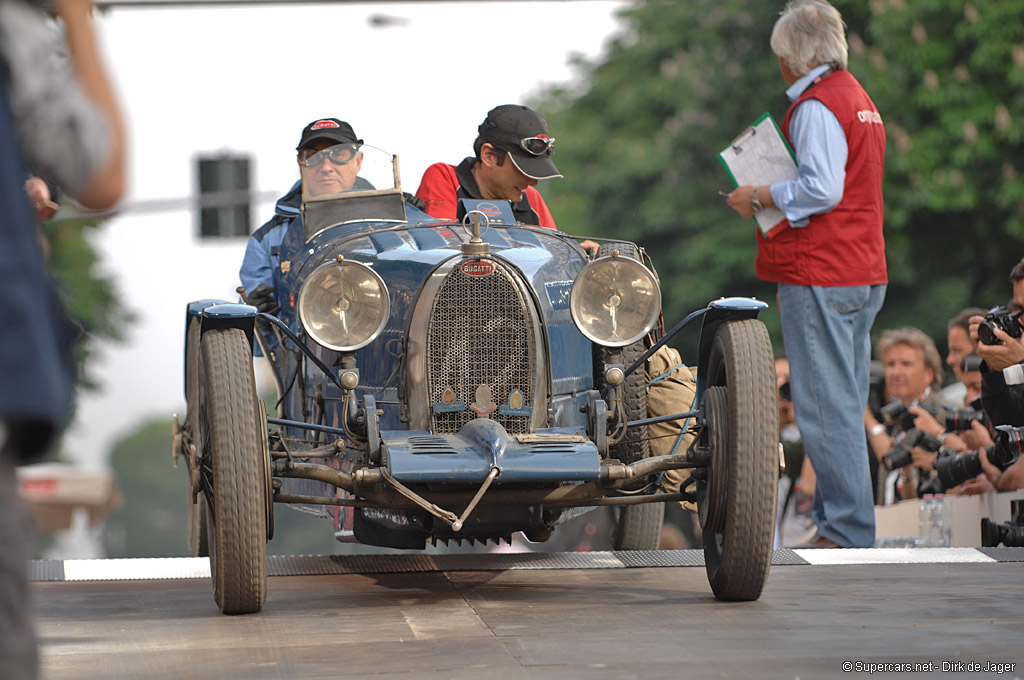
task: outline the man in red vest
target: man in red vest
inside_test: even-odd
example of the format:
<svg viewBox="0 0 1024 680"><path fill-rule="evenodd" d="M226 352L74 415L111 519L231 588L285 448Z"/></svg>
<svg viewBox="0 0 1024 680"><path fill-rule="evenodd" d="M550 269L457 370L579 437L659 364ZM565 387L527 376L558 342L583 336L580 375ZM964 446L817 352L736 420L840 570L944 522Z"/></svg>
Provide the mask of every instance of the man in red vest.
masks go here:
<svg viewBox="0 0 1024 680"><path fill-rule="evenodd" d="M744 218L766 208L779 208L789 223L769 239L759 233L756 271L760 279L777 282L785 348L791 367L791 391L801 436L818 479L812 513L818 532L805 547L872 547L875 527L863 415L868 396L871 348L869 332L884 299L887 277L884 249L882 181L886 132L880 114L858 81L847 70L847 46L844 24L838 11L824 0L790 0L773 29L771 43L792 104L781 128L795 150L799 174L796 179L767 186L740 186L728 196L729 205Z"/></svg>

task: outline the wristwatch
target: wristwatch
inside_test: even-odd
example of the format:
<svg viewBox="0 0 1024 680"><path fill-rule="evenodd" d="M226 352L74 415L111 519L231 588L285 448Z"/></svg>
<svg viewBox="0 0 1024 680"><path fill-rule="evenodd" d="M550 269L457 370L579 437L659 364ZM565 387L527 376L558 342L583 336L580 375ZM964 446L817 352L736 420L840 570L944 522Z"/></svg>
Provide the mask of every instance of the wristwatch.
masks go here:
<svg viewBox="0 0 1024 680"><path fill-rule="evenodd" d="M762 211L764 208L758 197L761 186L755 186L752 195L751 199L751 203L752 211L755 213Z"/></svg>

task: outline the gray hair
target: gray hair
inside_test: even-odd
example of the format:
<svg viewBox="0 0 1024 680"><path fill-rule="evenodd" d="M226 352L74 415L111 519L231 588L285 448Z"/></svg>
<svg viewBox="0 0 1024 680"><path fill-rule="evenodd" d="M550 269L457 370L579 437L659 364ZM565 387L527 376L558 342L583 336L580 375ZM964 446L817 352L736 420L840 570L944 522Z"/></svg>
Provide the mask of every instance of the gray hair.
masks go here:
<svg viewBox="0 0 1024 680"><path fill-rule="evenodd" d="M770 41L771 48L775 55L783 59L796 76L804 76L819 65L830 64L843 70L847 69L848 46L845 34L845 25L838 10L824 0L790 0L781 14L773 29Z"/></svg>
<svg viewBox="0 0 1024 680"><path fill-rule="evenodd" d="M930 386L933 391L941 388L943 380L943 363L933 340L921 330L911 327L885 330L876 345L876 355L879 359L884 361L885 355L890 348L897 345L905 345L921 350L925 367L933 371L933 379Z"/></svg>

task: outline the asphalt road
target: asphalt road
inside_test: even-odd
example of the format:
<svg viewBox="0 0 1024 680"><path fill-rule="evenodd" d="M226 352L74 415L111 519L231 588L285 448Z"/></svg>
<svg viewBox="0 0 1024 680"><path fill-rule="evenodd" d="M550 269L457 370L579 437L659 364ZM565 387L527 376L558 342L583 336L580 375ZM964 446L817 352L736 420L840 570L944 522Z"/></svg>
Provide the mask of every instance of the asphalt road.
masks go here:
<svg viewBox="0 0 1024 680"><path fill-rule="evenodd" d="M270 678L472 679L783 678L1011 678L1024 676L1024 566L1023 549L777 551L762 599L748 603L720 603L712 597L698 551L540 555L481 554L443 559L422 556L282 558L272 564L265 610L255 615L227 617L217 612L209 579L196 577L206 560L177 560L170 572L162 561L128 560L36 565L33 585L44 679L172 679L258 680Z"/></svg>

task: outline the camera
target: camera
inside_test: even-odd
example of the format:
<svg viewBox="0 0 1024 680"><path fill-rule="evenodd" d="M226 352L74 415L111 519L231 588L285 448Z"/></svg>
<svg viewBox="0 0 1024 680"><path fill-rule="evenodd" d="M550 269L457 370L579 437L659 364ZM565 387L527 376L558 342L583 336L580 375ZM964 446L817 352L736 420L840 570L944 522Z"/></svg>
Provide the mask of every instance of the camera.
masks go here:
<svg viewBox="0 0 1024 680"><path fill-rule="evenodd" d="M935 478L943 491L956 486L983 473L978 450L959 455L952 451L942 448L935 463ZM987 460L1000 470L1004 471L1019 459L1024 448L1024 427L1020 428L1003 425L995 428L995 444L985 449Z"/></svg>
<svg viewBox="0 0 1024 680"><path fill-rule="evenodd" d="M909 411L909 407L897 399L895 399L879 409L881 420L887 424L898 424L900 430L909 431L915 427L915 416Z"/></svg>
<svg viewBox="0 0 1024 680"><path fill-rule="evenodd" d="M792 401L792 396L791 389L789 381L788 381L779 386L779 398L786 401Z"/></svg>
<svg viewBox="0 0 1024 680"><path fill-rule="evenodd" d="M982 358L976 354L972 353L966 355L962 361L960 367L963 372L977 372L981 370Z"/></svg>
<svg viewBox="0 0 1024 680"><path fill-rule="evenodd" d="M1024 547L1024 501L1016 500L1011 502L1011 521L999 525L987 518L981 519L981 547L995 547L1001 543L1007 547Z"/></svg>
<svg viewBox="0 0 1024 680"><path fill-rule="evenodd" d="M975 400L971 407L959 409L945 409L939 412L922 404L921 408L933 416L947 432L957 432L971 429L972 422L979 421L987 426L987 416L980 407L980 401ZM908 431L915 428L915 416L910 412L908 407L897 399L880 409L881 416L886 423L898 423L901 430Z"/></svg>
<svg viewBox="0 0 1024 680"><path fill-rule="evenodd" d="M905 431L905 436L898 441L881 459L882 464L887 470L891 470L909 465L913 462L911 451L914 447L920 447L931 452L938 452L942 447L941 440L916 428Z"/></svg>
<svg viewBox="0 0 1024 680"><path fill-rule="evenodd" d="M978 329L978 338L981 343L988 345L996 345L1002 343L993 331L997 328L1005 332L1012 338L1016 339L1021 337L1024 332L1019 322L1022 312L1013 312L1004 307L993 307L985 316Z"/></svg>
<svg viewBox="0 0 1024 680"><path fill-rule="evenodd" d="M961 432L971 429L973 421L978 421L987 426L987 417L984 411L973 407L968 408L956 409L950 408L945 410L945 414L944 419L939 419L947 432Z"/></svg>

